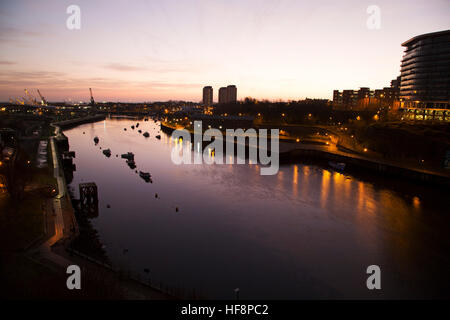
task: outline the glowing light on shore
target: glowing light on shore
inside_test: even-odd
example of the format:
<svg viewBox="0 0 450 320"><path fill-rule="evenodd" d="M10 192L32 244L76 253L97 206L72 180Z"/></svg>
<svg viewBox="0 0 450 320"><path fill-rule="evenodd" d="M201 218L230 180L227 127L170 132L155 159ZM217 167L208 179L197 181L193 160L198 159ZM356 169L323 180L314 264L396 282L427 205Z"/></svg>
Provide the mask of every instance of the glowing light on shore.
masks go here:
<svg viewBox="0 0 450 320"><path fill-rule="evenodd" d="M415 208L419 208L421 203L420 198L416 196L414 197L413 198L413 205Z"/></svg>

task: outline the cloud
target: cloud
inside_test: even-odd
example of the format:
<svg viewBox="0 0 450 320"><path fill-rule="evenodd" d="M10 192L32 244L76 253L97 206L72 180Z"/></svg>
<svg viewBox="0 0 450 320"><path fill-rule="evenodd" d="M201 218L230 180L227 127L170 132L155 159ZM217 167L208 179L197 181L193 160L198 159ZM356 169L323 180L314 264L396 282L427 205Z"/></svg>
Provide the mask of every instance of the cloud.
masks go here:
<svg viewBox="0 0 450 320"><path fill-rule="evenodd" d="M191 72L199 69L198 68L188 63L183 63L176 61L157 61L159 62L151 61L150 65L144 66L140 66L118 63L110 63L101 67L114 71L125 72L148 72L159 73L186 72Z"/></svg>
<svg viewBox="0 0 450 320"><path fill-rule="evenodd" d="M17 62L11 61L0 60L0 65L13 65L17 64Z"/></svg>
<svg viewBox="0 0 450 320"><path fill-rule="evenodd" d="M148 68L139 66L135 66L117 63L111 63L102 67L116 71L126 71L124 72L133 71L144 71L148 70Z"/></svg>
<svg viewBox="0 0 450 320"><path fill-rule="evenodd" d="M5 44L9 44L21 47L28 47L30 46L29 42L30 40L51 35L51 33L47 31L46 32L42 31L29 30L21 29L13 27L5 27L0 24L0 43Z"/></svg>
<svg viewBox="0 0 450 320"><path fill-rule="evenodd" d="M27 88L30 90L37 88L45 92L47 99L51 99L56 96L61 97L88 97L88 88L92 87L95 93L97 93L100 99L105 100L114 99L115 96L127 97L131 99L138 97L154 99L160 97L172 98L175 92L177 93L174 98L182 97L186 95L195 96L193 93L199 92L203 84L190 82L171 82L156 80L131 81L119 78L100 77L96 76L92 77L75 77L70 74L62 72L46 71L37 70L28 72L24 71L13 71L3 70L0 74L0 99L6 99L10 96L20 96L23 92L23 88Z"/></svg>
<svg viewBox="0 0 450 320"><path fill-rule="evenodd" d="M26 30L12 27L2 27L0 30L0 36L1 38L6 37L14 38L21 37L38 37L44 35L42 32Z"/></svg>

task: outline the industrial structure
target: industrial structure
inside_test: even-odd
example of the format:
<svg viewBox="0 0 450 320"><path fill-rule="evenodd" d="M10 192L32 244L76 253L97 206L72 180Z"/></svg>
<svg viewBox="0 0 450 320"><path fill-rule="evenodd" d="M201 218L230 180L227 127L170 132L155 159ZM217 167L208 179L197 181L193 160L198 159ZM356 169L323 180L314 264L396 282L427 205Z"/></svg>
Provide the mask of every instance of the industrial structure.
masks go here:
<svg viewBox="0 0 450 320"><path fill-rule="evenodd" d="M40 92L38 88L37 91L41 99L41 105L43 106L47 106L48 104L44 97L43 96Z"/></svg>
<svg viewBox="0 0 450 320"><path fill-rule="evenodd" d="M93 97L92 90L93 89L89 88L90 94L90 105L93 106L95 105L95 101Z"/></svg>

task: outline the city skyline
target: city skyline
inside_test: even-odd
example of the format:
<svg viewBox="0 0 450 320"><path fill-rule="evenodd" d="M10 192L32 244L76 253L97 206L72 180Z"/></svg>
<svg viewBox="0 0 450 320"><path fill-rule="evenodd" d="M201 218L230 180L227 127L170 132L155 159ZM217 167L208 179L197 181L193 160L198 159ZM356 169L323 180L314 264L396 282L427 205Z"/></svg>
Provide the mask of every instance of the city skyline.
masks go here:
<svg viewBox="0 0 450 320"><path fill-rule="evenodd" d="M376 5L381 9L381 27L378 31L367 28L366 23L369 16L365 9L373 3L349 1L341 5L328 1L317 4L304 4L297 1L231 2L135 2L132 7L125 2L114 3L78 1L81 12L81 30L66 29L67 7L72 3L65 1L50 1L43 3L19 1L0 5L0 39L0 101L23 96L25 87L36 96L36 89L40 89L47 100L89 101L89 88L92 87L96 101L138 101L179 100L202 101L200 90L206 84L219 89L223 83L235 83L239 88L239 100L249 96L259 99L280 100L298 100L306 97L332 99L332 91L337 88L347 89L364 86L378 88L389 86L389 82L400 74L400 64L404 49L400 44L416 35L449 29L448 15L450 4L445 1L399 1L395 3L380 1ZM414 21L413 24L396 23L400 20Z"/></svg>

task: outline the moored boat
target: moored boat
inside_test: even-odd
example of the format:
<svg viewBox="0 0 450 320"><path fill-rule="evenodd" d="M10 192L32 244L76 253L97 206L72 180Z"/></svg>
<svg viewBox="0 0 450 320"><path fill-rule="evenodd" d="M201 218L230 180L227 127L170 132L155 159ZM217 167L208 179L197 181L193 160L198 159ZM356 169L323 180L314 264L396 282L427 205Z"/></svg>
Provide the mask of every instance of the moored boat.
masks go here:
<svg viewBox="0 0 450 320"><path fill-rule="evenodd" d="M346 165L346 164L342 162L338 162L330 161L328 163L330 167L334 168L332 169L340 170L344 170Z"/></svg>
<svg viewBox="0 0 450 320"><path fill-rule="evenodd" d="M136 167L136 165L134 160L128 159L126 162L131 169L137 168Z"/></svg>
<svg viewBox="0 0 450 320"><path fill-rule="evenodd" d="M134 154L131 152L127 152L129 153L123 154L122 153L121 158L124 158L130 160L134 160Z"/></svg>
<svg viewBox="0 0 450 320"><path fill-rule="evenodd" d="M151 178L151 174L148 172L139 171L140 178L141 177L145 179L149 179Z"/></svg>
<svg viewBox="0 0 450 320"><path fill-rule="evenodd" d="M103 154L107 156L108 157L112 156L111 155L111 150L109 149L105 149L104 151L103 149Z"/></svg>

